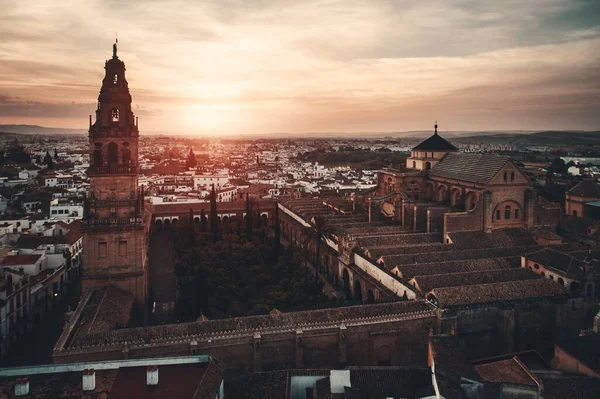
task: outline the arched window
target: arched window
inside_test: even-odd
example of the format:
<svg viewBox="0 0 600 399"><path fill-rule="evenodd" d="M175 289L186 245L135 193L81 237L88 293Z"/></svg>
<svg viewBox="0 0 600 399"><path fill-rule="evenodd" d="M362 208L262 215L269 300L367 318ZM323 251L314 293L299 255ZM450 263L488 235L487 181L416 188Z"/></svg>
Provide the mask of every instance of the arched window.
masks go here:
<svg viewBox="0 0 600 399"><path fill-rule="evenodd" d="M503 174L503 180L506 182L508 179L508 174L509 173L505 172Z"/></svg>
<svg viewBox="0 0 600 399"><path fill-rule="evenodd" d="M113 76L113 83L115 86L118 82L118 75L116 72Z"/></svg>
<svg viewBox="0 0 600 399"><path fill-rule="evenodd" d="M515 180L515 172L511 172L510 176L510 180L513 181Z"/></svg>
<svg viewBox="0 0 600 399"><path fill-rule="evenodd" d="M499 209L497 210L496 211L496 220L500 220L501 216L501 213Z"/></svg>
<svg viewBox="0 0 600 399"><path fill-rule="evenodd" d="M575 210L573 210L572 213L573 216L578 216L577 211Z"/></svg>
<svg viewBox="0 0 600 399"><path fill-rule="evenodd" d="M564 280L562 278L558 278L558 280L557 280L560 285L563 286L564 286Z"/></svg>
<svg viewBox="0 0 600 399"><path fill-rule="evenodd" d="M114 107L111 111L111 121L114 122L118 122L119 120L119 110L115 108Z"/></svg>
<svg viewBox="0 0 600 399"><path fill-rule="evenodd" d="M519 209L515 209L514 215L515 219L519 219L520 216Z"/></svg>
<svg viewBox="0 0 600 399"><path fill-rule="evenodd" d="M425 168L426 170L430 170L431 168L431 164L430 162L426 162L425 164Z"/></svg>
<svg viewBox="0 0 600 399"><path fill-rule="evenodd" d="M108 144L108 165L111 166L116 166L118 163L118 145L114 142L112 142Z"/></svg>
<svg viewBox="0 0 600 399"><path fill-rule="evenodd" d="M504 213L504 218L505 220L509 220L511 217L511 208L508 204L505 208Z"/></svg>

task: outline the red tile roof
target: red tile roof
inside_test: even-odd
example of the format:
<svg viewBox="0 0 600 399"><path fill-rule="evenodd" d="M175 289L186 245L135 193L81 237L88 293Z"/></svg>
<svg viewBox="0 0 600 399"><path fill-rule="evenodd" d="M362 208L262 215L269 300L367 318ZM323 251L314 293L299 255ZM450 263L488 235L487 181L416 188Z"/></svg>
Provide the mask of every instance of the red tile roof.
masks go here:
<svg viewBox="0 0 600 399"><path fill-rule="evenodd" d="M0 262L0 266L12 266L29 265L34 264L40 259L42 255L36 255L11 255L7 256Z"/></svg>

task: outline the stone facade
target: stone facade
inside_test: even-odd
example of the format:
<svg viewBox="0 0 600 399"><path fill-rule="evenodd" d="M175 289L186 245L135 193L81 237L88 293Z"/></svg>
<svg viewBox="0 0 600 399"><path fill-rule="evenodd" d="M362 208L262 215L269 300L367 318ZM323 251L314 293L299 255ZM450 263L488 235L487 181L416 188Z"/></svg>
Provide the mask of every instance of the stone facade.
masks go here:
<svg viewBox="0 0 600 399"><path fill-rule="evenodd" d="M83 291L89 287L100 288L112 283L132 293L139 304L144 304L148 294L147 279L147 246L149 217L144 211L143 191L138 190L138 143L139 133L137 119L131 110L131 97L125 77L125 65L118 57L115 43L112 58L105 63L105 74L99 96L95 123L90 115L89 135L90 165L88 172L90 183L89 197L85 201L82 229L84 236L84 263L82 277Z"/></svg>

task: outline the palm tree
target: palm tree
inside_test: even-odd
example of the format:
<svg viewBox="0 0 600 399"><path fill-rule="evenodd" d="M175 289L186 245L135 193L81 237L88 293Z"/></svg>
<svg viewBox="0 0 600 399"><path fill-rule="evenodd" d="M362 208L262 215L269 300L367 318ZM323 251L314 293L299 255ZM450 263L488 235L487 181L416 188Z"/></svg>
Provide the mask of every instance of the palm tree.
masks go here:
<svg viewBox="0 0 600 399"><path fill-rule="evenodd" d="M306 229L305 234L307 241L314 240L316 244L316 261L315 263L316 275L318 278L320 271L320 255L322 242L331 234L332 230L328 224L326 219L322 216L315 216L313 220L312 226Z"/></svg>

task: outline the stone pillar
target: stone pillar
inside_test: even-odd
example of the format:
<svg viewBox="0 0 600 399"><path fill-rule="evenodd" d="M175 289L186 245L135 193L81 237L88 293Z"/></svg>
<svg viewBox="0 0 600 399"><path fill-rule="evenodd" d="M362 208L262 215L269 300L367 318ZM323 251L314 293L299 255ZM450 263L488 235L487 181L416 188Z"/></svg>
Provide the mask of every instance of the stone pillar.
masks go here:
<svg viewBox="0 0 600 399"><path fill-rule="evenodd" d="M415 205L414 204L412 208L413 210L413 230L416 231L417 231L418 227L418 212L419 210L417 206Z"/></svg>
<svg viewBox="0 0 600 399"><path fill-rule="evenodd" d="M394 200L394 219L402 224L402 204L401 200Z"/></svg>
<svg viewBox="0 0 600 399"><path fill-rule="evenodd" d="M303 356L303 345L304 347L303 338L303 331L301 330L297 330L295 334L295 339L296 343L295 348L295 367L299 369L304 367Z"/></svg>
<svg viewBox="0 0 600 399"><path fill-rule="evenodd" d="M401 198L400 203L401 210L400 215L401 216L400 219L401 225L404 226L405 224L405 218L406 216L405 211L404 200L402 199Z"/></svg>
<svg viewBox="0 0 600 399"><path fill-rule="evenodd" d="M124 344L122 350L122 359L129 359L129 349L127 344Z"/></svg>
<svg viewBox="0 0 600 399"><path fill-rule="evenodd" d="M340 367L345 367L347 363L347 327L343 324L341 324L339 330L338 338L339 348L339 363Z"/></svg>
<svg viewBox="0 0 600 399"><path fill-rule="evenodd" d="M492 230L492 217L493 213L492 202L492 195L490 191L485 191L482 196L483 226L483 231L489 234Z"/></svg>
<svg viewBox="0 0 600 399"><path fill-rule="evenodd" d="M516 316L514 307L512 308L503 310L503 330L505 346L505 353L511 353L515 351L515 334Z"/></svg>
<svg viewBox="0 0 600 399"><path fill-rule="evenodd" d="M262 362L260 348L261 340L261 336L259 333L255 333L253 337L253 372L260 372L262 369Z"/></svg>
<svg viewBox="0 0 600 399"><path fill-rule="evenodd" d="M524 194L524 223L526 228L530 228L534 227L534 216L535 210L536 194L534 190L528 187Z"/></svg>
<svg viewBox="0 0 600 399"><path fill-rule="evenodd" d="M198 352L198 343L196 340L192 340L190 343L190 355L196 355Z"/></svg>
<svg viewBox="0 0 600 399"><path fill-rule="evenodd" d="M430 233L431 227L431 212L430 208L427 208L426 215L426 233Z"/></svg>

